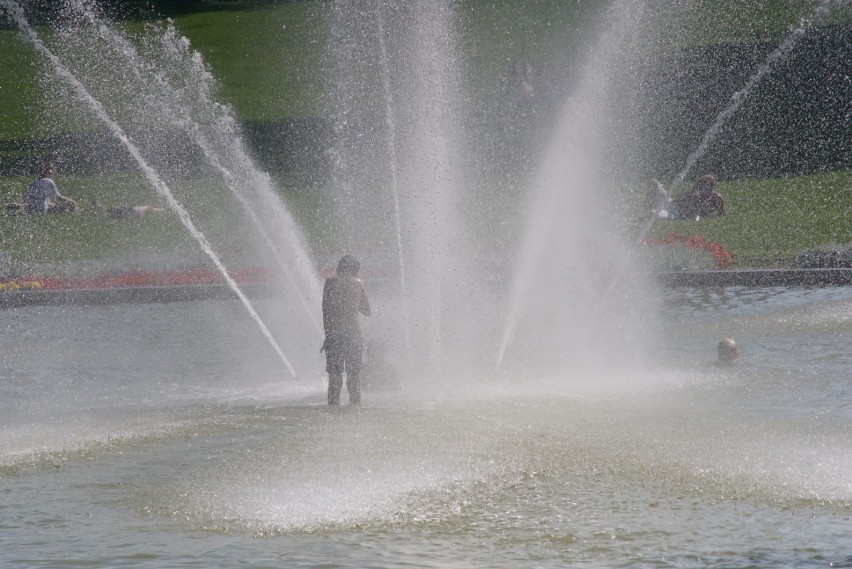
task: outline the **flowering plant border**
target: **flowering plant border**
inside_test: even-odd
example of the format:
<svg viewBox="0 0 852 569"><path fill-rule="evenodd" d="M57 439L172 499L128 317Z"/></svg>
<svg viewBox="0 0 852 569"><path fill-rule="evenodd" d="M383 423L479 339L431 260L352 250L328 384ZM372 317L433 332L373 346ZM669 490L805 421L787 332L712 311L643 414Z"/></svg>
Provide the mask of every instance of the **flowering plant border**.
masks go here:
<svg viewBox="0 0 852 569"><path fill-rule="evenodd" d="M714 259L716 269L723 269L728 268L733 261L733 254L717 242L708 241L701 235L696 235L692 237L677 234L673 232L669 232L662 238L647 238L641 241L642 246L655 245L681 245L691 248L709 251L712 255Z"/></svg>

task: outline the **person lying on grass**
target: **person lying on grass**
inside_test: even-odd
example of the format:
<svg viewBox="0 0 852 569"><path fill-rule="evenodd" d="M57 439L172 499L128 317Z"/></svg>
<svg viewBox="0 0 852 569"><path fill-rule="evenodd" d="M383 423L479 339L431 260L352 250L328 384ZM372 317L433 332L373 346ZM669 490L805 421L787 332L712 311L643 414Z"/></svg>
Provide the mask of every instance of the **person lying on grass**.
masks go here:
<svg viewBox="0 0 852 569"><path fill-rule="evenodd" d="M111 219L121 219L140 218L149 213L161 213L167 211L163 208L159 208L148 205L131 206L127 205L111 206L106 211L106 215ZM92 205L92 209L96 212L103 212L103 206L95 200Z"/></svg>

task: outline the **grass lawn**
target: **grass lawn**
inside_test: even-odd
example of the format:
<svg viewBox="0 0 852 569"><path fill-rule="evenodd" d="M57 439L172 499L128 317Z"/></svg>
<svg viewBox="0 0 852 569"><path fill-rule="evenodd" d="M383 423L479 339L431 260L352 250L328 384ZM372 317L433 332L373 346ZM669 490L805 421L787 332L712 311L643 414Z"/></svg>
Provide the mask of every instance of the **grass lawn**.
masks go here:
<svg viewBox="0 0 852 569"><path fill-rule="evenodd" d="M24 43L16 31L0 29L0 144L4 140L39 136L38 122L43 110L43 102L40 96L40 85L37 78L43 71L43 64L36 57L30 46Z"/></svg>
<svg viewBox="0 0 852 569"><path fill-rule="evenodd" d="M237 111L240 118L244 120L323 115L327 79L323 62L327 31L323 16L325 9L321 3L289 2L249 10L200 12L183 15L176 20L178 30L190 39L192 46L201 53L222 86L222 95Z"/></svg>
<svg viewBox="0 0 852 569"><path fill-rule="evenodd" d="M239 120L261 120L323 115L328 79L324 57L328 31L324 17L329 2L296 1L275 3L245 2L246 10L216 9L217 3L205 3L195 12L188 3L172 14L177 29L199 51L219 83L221 99L232 106ZM719 189L729 202L730 216L698 222L659 222L650 233L660 237L669 231L717 241L734 253L737 267L788 263L797 252L823 243L852 243L852 175L849 171L786 179L746 180L721 183ZM83 206L78 215L35 218L23 215L0 217L0 251L9 251L16 260L33 264L166 254L178 256L197 254L198 246L173 214L127 222L111 221L88 210L92 198L109 205L159 202L142 178L74 178L59 176L59 187ZM572 68L585 58L587 46L601 17L602 3L555 0L464 0L456 5L467 87L473 94L493 92L509 59L539 65L548 63L559 69ZM731 0L699 3L699 10L685 19L676 0L664 0L650 7L648 17L659 24L662 43L674 48L699 43L773 40L814 11L812 0L770 0L754 3ZM40 94L44 63L14 29L0 27L0 150L13 155L16 141L48 136L70 124L44 120L52 110ZM213 241L237 255L244 247L238 221L218 216L217 201L195 203L193 214ZM313 243L323 241L324 221L317 218L317 192L281 184L297 219L302 221ZM0 203L22 200L30 179L0 177ZM850 21L852 13L838 9L827 22ZM133 31L151 23L124 21L117 24ZM187 187L203 182L186 180ZM241 2L226 2L228 9Z"/></svg>
<svg viewBox="0 0 852 569"><path fill-rule="evenodd" d="M56 179L60 192L75 199L79 210L72 214L33 216L18 212L6 213L5 203L22 201L31 180L22 178L0 178L0 198L4 207L0 212L0 251L11 254L20 271L47 274L91 273L123 266L163 270L212 265L198 243L174 212L150 213L142 218L115 220L90 208L94 199L104 206L148 204L167 208L165 202L145 180L136 176L70 177L59 174ZM245 231L247 221L234 204L226 188L213 187L203 179L186 179L169 185L178 200L187 205L194 224L205 236L223 260L231 259L246 267L259 262L253 255L255 248L251 233Z"/></svg>
<svg viewBox="0 0 852 569"><path fill-rule="evenodd" d="M61 271L88 270L117 259L128 265L152 263L155 267L206 265L207 261L197 244L174 213L150 214L143 219L111 220L90 210L91 200L97 199L106 205L151 203L162 205L148 184L138 177L77 178L59 176L57 180L63 192L75 198L82 208L74 215L32 216L13 213L0 218L0 249L34 270ZM649 237L662 237L668 232L689 236L702 235L706 240L718 242L734 254L734 268L788 265L800 251L826 243L849 244L852 240L852 170L794 178L720 182L718 188L729 205L730 215L697 221L658 221L649 233ZM227 194L214 192L200 180L187 180L172 189L186 196L204 195L206 199L193 201L190 208L195 223L206 235L222 257L251 266L253 246L251 233L244 230L245 221L229 206ZM317 217L319 192L289 188L287 204L314 244L326 241L324 221ZM21 201L29 180L21 178L0 178L0 202Z"/></svg>
<svg viewBox="0 0 852 569"><path fill-rule="evenodd" d="M323 98L328 80L324 58L328 30L324 15L328 8L327 1L186 3L169 12L177 28L203 56L221 85L223 100L233 106L239 118L259 120L323 115ZM510 59L535 65L549 64L554 68L574 67L586 57L585 45L592 41L603 11L603 3L556 0L529 0L522 3L511 0L465 0L458 4L460 43L468 86L474 95L497 84ZM699 43L737 42L775 39L814 10L809 0L772 0L756 3L728 0L701 3L697 12L682 13L681 3L668 0L649 6L649 18L658 23L661 43L672 48ZM43 135L39 78L44 65L15 29L0 27L0 141ZM850 21L850 10L838 10L827 21ZM145 24L124 20L118 24L131 30ZM242 3L247 9L233 10Z"/></svg>
<svg viewBox="0 0 852 569"><path fill-rule="evenodd" d="M650 237L663 237L668 231L688 236L701 235L707 240L717 242L733 253L736 267L788 265L798 253L808 248L830 243L844 245L852 243L852 171L840 171L786 179L769 179L722 182L716 187L726 200L730 215L696 221L658 221L649 233ZM684 185L682 192L690 187Z"/></svg>
<svg viewBox="0 0 852 569"><path fill-rule="evenodd" d="M819 3L808 0L773 0L753 2L738 0L708 0L692 3L686 3L675 0L662 0L650 3L646 8L648 17L653 21L658 21L663 24L658 31L661 37L661 43L675 46L776 41L791 29L812 18L816 12ZM820 19L820 25L848 23L852 17L852 10L836 3Z"/></svg>

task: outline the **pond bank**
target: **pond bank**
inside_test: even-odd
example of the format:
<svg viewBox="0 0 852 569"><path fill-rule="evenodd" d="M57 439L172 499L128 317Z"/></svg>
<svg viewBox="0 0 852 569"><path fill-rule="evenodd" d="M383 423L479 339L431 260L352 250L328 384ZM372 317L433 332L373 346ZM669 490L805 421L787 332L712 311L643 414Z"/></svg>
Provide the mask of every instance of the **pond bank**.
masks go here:
<svg viewBox="0 0 852 569"><path fill-rule="evenodd" d="M161 303L233 298L234 294L225 284L191 284L191 285L115 287L11 290L0 292L0 308L45 305L95 305L129 303ZM734 286L751 287L820 286L852 286L852 269L752 269L742 270L679 272L659 273L655 275L661 285L667 287L713 288ZM240 284L242 292L251 297L268 297L278 294L273 288L263 283ZM376 286L381 287L381 282L374 282Z"/></svg>
<svg viewBox="0 0 852 569"><path fill-rule="evenodd" d="M757 287L796 286L847 286L852 285L852 269L741 269L737 270L663 272L656 275L658 279L664 286L673 287L719 287L734 286Z"/></svg>

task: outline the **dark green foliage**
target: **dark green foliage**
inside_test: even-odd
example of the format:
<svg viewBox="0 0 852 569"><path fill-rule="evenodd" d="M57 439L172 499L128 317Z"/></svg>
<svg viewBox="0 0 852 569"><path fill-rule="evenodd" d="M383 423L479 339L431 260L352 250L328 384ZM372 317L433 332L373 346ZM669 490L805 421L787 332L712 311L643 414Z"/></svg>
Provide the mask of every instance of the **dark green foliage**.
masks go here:
<svg viewBox="0 0 852 569"><path fill-rule="evenodd" d="M713 172L724 178L773 177L852 168L852 142L849 119L852 114L852 25L809 30L786 57L776 62L748 96L742 106L725 122L720 133L690 173ZM694 47L673 53L660 60L636 68L634 76L626 78L625 83L637 85L636 110L652 128L643 133L646 175L674 178L687 155L697 147L708 128L719 114L732 104L732 95L742 89L777 45L773 43L733 44Z"/></svg>
<svg viewBox="0 0 852 569"><path fill-rule="evenodd" d="M845 268L852 268L852 243L843 246L834 244L829 244L805 250L797 255L794 260L793 265L796 268L808 269Z"/></svg>

